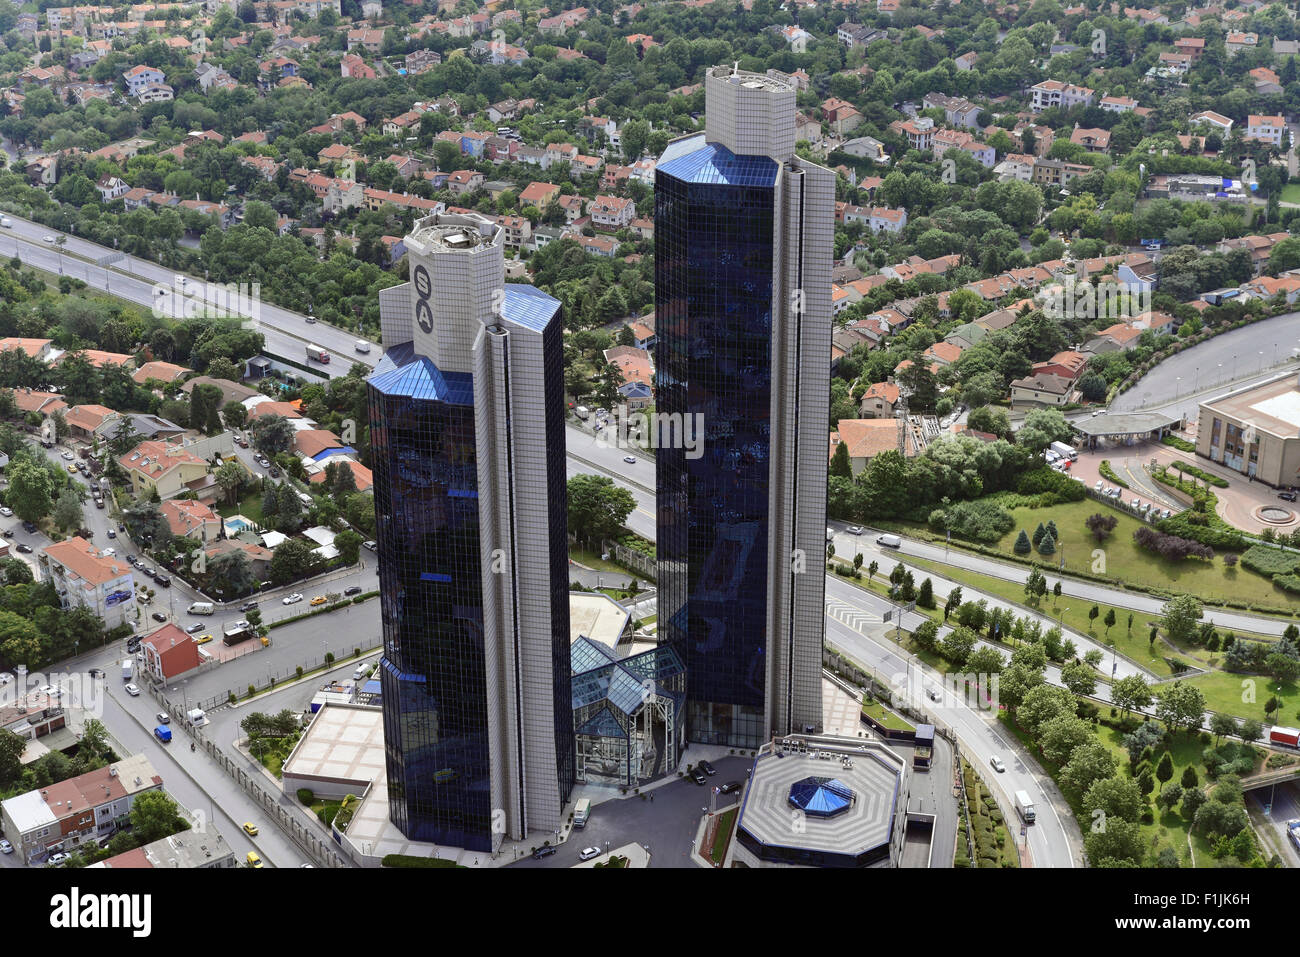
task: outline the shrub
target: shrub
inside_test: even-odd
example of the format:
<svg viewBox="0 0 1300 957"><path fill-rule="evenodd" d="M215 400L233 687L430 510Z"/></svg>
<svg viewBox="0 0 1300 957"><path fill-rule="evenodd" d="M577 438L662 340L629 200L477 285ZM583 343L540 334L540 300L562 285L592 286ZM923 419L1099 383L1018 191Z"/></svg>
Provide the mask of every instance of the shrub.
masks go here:
<svg viewBox="0 0 1300 957"><path fill-rule="evenodd" d="M1115 473L1108 460L1102 460L1099 465L1099 474L1105 479L1113 484L1125 489L1129 489L1129 485Z"/></svg>
<svg viewBox="0 0 1300 957"><path fill-rule="evenodd" d="M1025 530L1021 529L1013 547L1015 553L1021 555L1027 555L1031 553L1032 547L1029 537Z"/></svg>
<svg viewBox="0 0 1300 957"><path fill-rule="evenodd" d="M1195 453L1195 444L1175 436L1167 435L1162 440L1162 444L1175 448L1188 453Z"/></svg>
<svg viewBox="0 0 1300 957"><path fill-rule="evenodd" d="M301 788L296 793L301 804L309 806L314 802L314 793L311 789Z"/></svg>
<svg viewBox="0 0 1300 957"><path fill-rule="evenodd" d="M1213 549L1196 541L1158 531L1146 526L1142 526L1134 531L1134 540L1140 546L1171 560L1181 560L1192 557L1210 560L1214 555Z"/></svg>
<svg viewBox="0 0 1300 957"><path fill-rule="evenodd" d="M1264 545L1253 545L1240 555L1240 563L1244 567L1267 577L1293 574L1300 563L1300 555Z"/></svg>
<svg viewBox="0 0 1300 957"><path fill-rule="evenodd" d="M935 510L930 516L930 524L933 529L938 518L940 525L935 531L951 531L955 536L990 543L998 541L1014 527L1015 523L1011 512L994 502L984 500L957 503L944 509Z"/></svg>

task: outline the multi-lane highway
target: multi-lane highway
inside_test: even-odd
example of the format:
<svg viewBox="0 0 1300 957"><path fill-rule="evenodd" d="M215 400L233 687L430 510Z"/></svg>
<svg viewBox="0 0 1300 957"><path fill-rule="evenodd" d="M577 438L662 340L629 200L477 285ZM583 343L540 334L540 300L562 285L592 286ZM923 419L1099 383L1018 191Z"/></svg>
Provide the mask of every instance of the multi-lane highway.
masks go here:
<svg viewBox="0 0 1300 957"><path fill-rule="evenodd" d="M187 276L183 287L179 282L179 274L156 263L117 252L111 248L10 215L8 228L0 229L0 257L16 256L26 265L85 281L88 285L151 310L159 307L166 315L176 315L183 309L192 316L201 308L230 310L228 294L196 276ZM373 367L382 356L382 346L372 342L368 354L356 351L357 334L320 322L309 322L305 315L281 308L255 296L250 284L242 295L252 300L251 306L235 310L265 336L267 352L305 364L307 343L317 345L331 353L332 361L326 365L312 362L311 367L324 376L345 376L354 361ZM169 295L158 295L159 286L179 291Z"/></svg>

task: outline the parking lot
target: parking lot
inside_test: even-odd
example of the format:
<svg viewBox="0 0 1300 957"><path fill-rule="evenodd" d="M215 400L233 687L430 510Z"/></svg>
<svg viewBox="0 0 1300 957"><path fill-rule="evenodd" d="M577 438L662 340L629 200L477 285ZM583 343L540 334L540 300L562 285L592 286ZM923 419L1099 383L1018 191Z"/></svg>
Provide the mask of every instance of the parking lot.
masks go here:
<svg viewBox="0 0 1300 957"><path fill-rule="evenodd" d="M707 786L697 785L688 778L681 778L656 788L644 797L638 795L618 796L593 806L588 824L582 829L576 829L556 853L539 860L525 858L511 866L525 868L567 868L579 863L582 848L597 847L602 852L636 842L649 849L651 867L689 867L693 844L701 818L708 807L713 787L732 781L745 782L754 759L741 757L726 757L712 761L717 773L707 778ZM717 795L716 809L724 809L738 802L741 791L727 795Z"/></svg>

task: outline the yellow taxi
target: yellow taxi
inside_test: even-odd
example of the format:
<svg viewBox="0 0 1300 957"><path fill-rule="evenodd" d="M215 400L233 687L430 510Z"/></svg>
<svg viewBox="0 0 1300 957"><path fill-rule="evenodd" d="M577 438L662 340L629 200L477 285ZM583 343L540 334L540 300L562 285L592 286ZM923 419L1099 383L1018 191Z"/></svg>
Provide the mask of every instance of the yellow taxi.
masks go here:
<svg viewBox="0 0 1300 957"><path fill-rule="evenodd" d="M200 645L213 641L213 634L204 634L194 638L194 642Z"/></svg>
<svg viewBox="0 0 1300 957"><path fill-rule="evenodd" d="M255 836L260 832L256 825L251 822L245 822L241 828L250 836Z"/></svg>
<svg viewBox="0 0 1300 957"><path fill-rule="evenodd" d="M78 470L72 465L68 465L66 468L68 472L72 474L76 474Z"/></svg>
<svg viewBox="0 0 1300 957"><path fill-rule="evenodd" d="M316 596L311 599L310 604L312 606L317 606L325 604L327 602L327 598L324 596Z"/></svg>
<svg viewBox="0 0 1300 957"><path fill-rule="evenodd" d="M246 859L248 866L259 869L263 867L263 863L260 857L256 852L251 851L246 854Z"/></svg>

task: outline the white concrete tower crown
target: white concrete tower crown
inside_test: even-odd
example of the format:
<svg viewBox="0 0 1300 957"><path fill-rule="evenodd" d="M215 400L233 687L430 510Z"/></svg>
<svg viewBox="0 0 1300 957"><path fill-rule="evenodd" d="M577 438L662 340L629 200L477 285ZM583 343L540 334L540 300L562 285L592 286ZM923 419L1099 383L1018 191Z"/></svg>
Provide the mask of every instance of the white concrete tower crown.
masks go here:
<svg viewBox="0 0 1300 957"><path fill-rule="evenodd" d="M780 164L794 155L795 139L796 94L793 86L771 75L742 71L734 67L721 66L708 70L705 79L707 138L738 155L766 155Z"/></svg>

